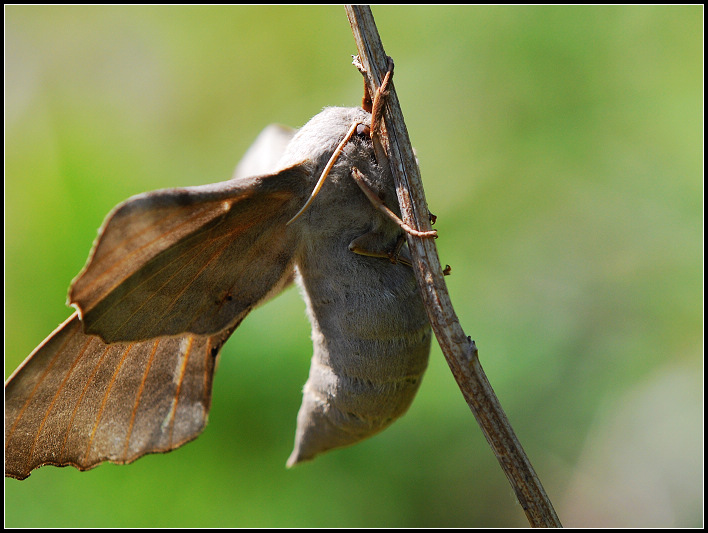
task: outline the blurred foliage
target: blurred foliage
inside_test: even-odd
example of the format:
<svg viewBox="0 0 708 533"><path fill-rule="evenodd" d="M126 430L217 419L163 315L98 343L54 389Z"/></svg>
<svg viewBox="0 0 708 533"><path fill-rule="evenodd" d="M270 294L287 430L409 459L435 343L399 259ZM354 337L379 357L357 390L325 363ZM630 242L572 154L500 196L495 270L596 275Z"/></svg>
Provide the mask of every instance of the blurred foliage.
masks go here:
<svg viewBox="0 0 708 533"><path fill-rule="evenodd" d="M703 6L501 7L373 7L386 52L396 60L395 82L420 163L431 209L438 217L440 260L453 266L448 285L464 328L478 342L481 360L565 526L700 526L702 522L703 19ZM106 7L8 6L5 10L5 376L70 313L62 304L70 281L81 268L104 215L118 202L135 193L158 188L224 181L262 127L275 121L299 127L326 105L358 105L362 78L349 61L356 48L342 7ZM129 466L103 465L89 473L46 466L22 482L5 480L5 525L12 527L336 527L515 526L527 524L506 480L462 398L436 345L419 395L407 415L378 437L289 471L285 469L311 350L304 305L293 289L250 315L226 346L216 378L210 425L198 440L170 454L149 456Z"/></svg>

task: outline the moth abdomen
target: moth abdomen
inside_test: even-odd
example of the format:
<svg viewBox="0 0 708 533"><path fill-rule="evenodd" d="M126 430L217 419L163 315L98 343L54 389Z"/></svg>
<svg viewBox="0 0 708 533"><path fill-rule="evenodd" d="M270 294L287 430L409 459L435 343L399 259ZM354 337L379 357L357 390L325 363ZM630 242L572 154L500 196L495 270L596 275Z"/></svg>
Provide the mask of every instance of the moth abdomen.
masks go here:
<svg viewBox="0 0 708 533"><path fill-rule="evenodd" d="M288 466L311 459L323 452L353 444L374 435L387 427L407 411L419 387L428 356L430 336L415 353L422 368L419 373L392 378L387 375L378 380L339 373L334 369L321 362L321 353L316 352L313 358L309 377L303 392L303 402L299 412L295 447L288 461ZM372 354L371 362L377 367L376 356Z"/></svg>
<svg viewBox="0 0 708 533"><path fill-rule="evenodd" d="M356 286L351 286L348 279L339 279L340 291L329 291L328 304L321 305L321 285L308 283L306 263L299 265L303 278L298 280L303 289L313 330L312 335L314 348L309 377L303 392L303 402L299 412L295 448L288 462L289 466L308 460L325 451L354 444L381 431L405 413L412 403L427 365L431 339L431 331L411 270L403 265L393 265L378 258L380 268L395 269L395 276L380 276L368 269L358 274L363 277ZM352 254L349 266L367 263L370 259ZM377 299L361 298L372 290L386 295Z"/></svg>

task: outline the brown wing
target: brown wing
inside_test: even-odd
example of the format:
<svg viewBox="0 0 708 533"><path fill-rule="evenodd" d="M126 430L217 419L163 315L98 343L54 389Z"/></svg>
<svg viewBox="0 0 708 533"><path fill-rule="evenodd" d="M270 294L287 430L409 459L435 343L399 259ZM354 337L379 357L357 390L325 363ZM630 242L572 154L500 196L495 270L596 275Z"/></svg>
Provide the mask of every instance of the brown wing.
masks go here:
<svg viewBox="0 0 708 533"><path fill-rule="evenodd" d="M70 465L84 471L106 461L122 464L131 462L148 453L169 451L197 437L205 427L210 407L213 373L219 351L233 329L212 337L191 335L159 338L143 342L106 344L97 337L84 334L76 312L39 346L8 380L5 386L5 475L19 479L25 479L34 468L48 464L60 466Z"/></svg>
<svg viewBox="0 0 708 533"><path fill-rule="evenodd" d="M78 308L86 333L97 334L106 342L146 340L150 338L188 333L212 335L240 321L247 312L275 290L283 287L292 275L296 236L286 223L301 205L306 194L306 171L299 167L293 167L272 175L226 182L210 186L158 191L137 196L120 205L107 217L84 270L74 281L69 292L69 303Z"/></svg>

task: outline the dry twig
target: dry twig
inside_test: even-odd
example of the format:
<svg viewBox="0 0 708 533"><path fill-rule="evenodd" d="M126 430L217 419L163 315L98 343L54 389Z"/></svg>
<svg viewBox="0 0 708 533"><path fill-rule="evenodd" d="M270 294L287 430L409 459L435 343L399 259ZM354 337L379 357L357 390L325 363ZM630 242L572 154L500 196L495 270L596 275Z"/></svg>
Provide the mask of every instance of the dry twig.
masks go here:
<svg viewBox="0 0 708 533"><path fill-rule="evenodd" d="M515 434L480 364L476 345L463 331L450 301L434 241L430 238L422 238L407 234L408 243L413 259L414 269L433 330L455 378L465 398L510 482L531 526L562 527L560 522L533 468ZM390 163L396 186L403 220L408 226L429 232L431 226L420 175L393 84L389 83L388 95L385 102L384 122L381 126L380 140ZM369 6L346 5L346 10L359 53L358 66L364 75L369 93L374 96L387 70L388 62Z"/></svg>

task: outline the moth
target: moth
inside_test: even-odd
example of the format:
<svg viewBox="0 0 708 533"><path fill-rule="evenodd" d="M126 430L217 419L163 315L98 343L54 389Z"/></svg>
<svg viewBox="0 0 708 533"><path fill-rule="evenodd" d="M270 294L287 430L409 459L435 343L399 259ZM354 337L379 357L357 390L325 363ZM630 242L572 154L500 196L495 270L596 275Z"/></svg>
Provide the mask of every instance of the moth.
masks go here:
<svg viewBox="0 0 708 533"><path fill-rule="evenodd" d="M5 475L22 480L36 467L49 464L86 470L106 461L125 465L148 453L170 451L197 437L205 427L210 407L214 369L222 346L249 312L295 282L299 285L311 324L314 352L298 415L294 449L287 463L290 467L324 452L358 442L386 428L409 408L427 365L432 334L404 242L405 231L422 234L400 222L395 189L387 164L377 162L372 137L372 114L364 108L326 108L294 134L279 132L276 150L257 143L231 180L211 185L161 190L138 195L116 206L104 221L84 269L71 284L67 300L77 311L34 350L5 384Z"/></svg>

